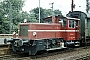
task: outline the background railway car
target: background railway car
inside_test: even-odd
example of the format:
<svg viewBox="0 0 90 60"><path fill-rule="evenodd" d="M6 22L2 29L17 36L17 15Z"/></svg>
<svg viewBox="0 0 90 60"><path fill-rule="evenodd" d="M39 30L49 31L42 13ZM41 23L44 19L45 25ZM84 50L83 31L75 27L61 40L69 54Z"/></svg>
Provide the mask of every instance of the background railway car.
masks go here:
<svg viewBox="0 0 90 60"><path fill-rule="evenodd" d="M13 51L15 52L24 53L29 53L29 55L34 55L39 51L45 50L48 51L52 50L61 49L73 46L80 46L80 36L79 32L80 28L79 25L80 27L79 21L80 23L80 19L75 18L71 18L60 16L50 16L52 17L48 17L43 20L46 22L42 23L20 23L19 25L18 34L18 38L13 38L10 40L4 39L4 41L5 43L10 42L11 42Z"/></svg>

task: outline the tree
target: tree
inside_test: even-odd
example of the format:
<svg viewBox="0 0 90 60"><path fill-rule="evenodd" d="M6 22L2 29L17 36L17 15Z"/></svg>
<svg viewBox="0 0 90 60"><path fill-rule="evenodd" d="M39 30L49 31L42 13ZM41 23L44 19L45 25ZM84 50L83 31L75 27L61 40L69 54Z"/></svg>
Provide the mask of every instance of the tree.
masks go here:
<svg viewBox="0 0 90 60"><path fill-rule="evenodd" d="M32 12L29 13L25 11L24 10L21 14L22 18L21 17L22 20L27 19L27 21L31 23L32 22L38 22L36 19L35 14Z"/></svg>
<svg viewBox="0 0 90 60"><path fill-rule="evenodd" d="M54 14L57 15L62 15L61 11L57 10L54 10Z"/></svg>
<svg viewBox="0 0 90 60"><path fill-rule="evenodd" d="M4 28L0 31L0 33L9 33L10 31L10 33L14 31L13 30L17 29L13 27L18 24L18 22L22 21L20 17L21 16L20 13L21 15L20 11L21 11L24 4L24 1L20 0L4 0L0 2L0 7L1 9L0 10L2 10L2 13L0 13L1 14L0 18L1 16L1 22L2 24L0 26ZM5 29L5 27L6 25L8 30ZM8 32L6 32L6 31L7 31Z"/></svg>
<svg viewBox="0 0 90 60"><path fill-rule="evenodd" d="M43 18L47 17L48 16L52 16L52 10L50 9L44 9L40 7L40 15L41 19L40 17L40 22L43 22ZM36 18L36 20L39 20L39 8L38 7L31 10L31 12L33 12ZM54 15L62 15L61 11L57 10L54 10Z"/></svg>

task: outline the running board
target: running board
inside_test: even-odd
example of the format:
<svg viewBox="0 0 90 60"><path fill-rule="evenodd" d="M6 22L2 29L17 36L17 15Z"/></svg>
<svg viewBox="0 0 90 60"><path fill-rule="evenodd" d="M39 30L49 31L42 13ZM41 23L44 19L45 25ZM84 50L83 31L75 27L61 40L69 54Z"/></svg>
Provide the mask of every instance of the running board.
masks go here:
<svg viewBox="0 0 90 60"><path fill-rule="evenodd" d="M68 48L66 47L58 47L60 48L56 48L46 49L46 51L54 50L61 49Z"/></svg>
<svg viewBox="0 0 90 60"><path fill-rule="evenodd" d="M77 45L74 46L81 46L77 44Z"/></svg>

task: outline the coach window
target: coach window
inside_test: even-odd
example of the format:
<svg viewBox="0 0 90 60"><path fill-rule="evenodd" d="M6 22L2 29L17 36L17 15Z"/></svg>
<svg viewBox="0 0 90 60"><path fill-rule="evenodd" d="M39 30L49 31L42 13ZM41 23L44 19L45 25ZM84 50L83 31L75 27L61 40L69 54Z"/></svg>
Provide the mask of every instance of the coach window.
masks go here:
<svg viewBox="0 0 90 60"><path fill-rule="evenodd" d="M69 20L69 28L74 28L75 26L75 21L73 20Z"/></svg>

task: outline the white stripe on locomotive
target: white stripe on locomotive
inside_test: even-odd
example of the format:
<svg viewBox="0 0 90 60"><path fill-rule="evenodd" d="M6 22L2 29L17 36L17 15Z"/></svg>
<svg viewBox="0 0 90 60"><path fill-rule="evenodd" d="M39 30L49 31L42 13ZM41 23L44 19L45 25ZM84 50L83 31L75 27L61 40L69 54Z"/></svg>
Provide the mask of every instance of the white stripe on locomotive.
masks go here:
<svg viewBox="0 0 90 60"><path fill-rule="evenodd" d="M79 30L28 30L28 32L79 32Z"/></svg>

